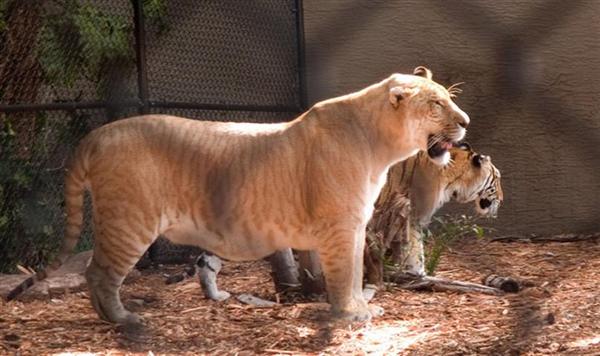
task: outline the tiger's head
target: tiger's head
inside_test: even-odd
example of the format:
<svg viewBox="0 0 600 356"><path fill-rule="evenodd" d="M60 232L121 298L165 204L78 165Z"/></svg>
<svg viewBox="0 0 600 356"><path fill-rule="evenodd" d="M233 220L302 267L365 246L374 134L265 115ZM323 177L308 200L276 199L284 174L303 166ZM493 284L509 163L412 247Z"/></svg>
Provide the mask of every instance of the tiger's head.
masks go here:
<svg viewBox="0 0 600 356"><path fill-rule="evenodd" d="M480 154L473 151L468 143L462 143L450 150L451 162L447 167L443 169L442 173L447 179L447 185L445 189L446 194L450 194L453 199L461 203L474 201L476 210L481 216L497 217L498 209L503 201L503 193L501 185L501 176L499 171L492 163L490 156Z"/></svg>
<svg viewBox="0 0 600 356"><path fill-rule="evenodd" d="M423 66L415 68L412 75L398 74L393 75L390 79L389 99L394 110L406 118L405 125L402 129L415 134L411 138L413 143L422 151L426 151L430 159L442 167L450 162L450 150L454 144L462 139L466 133L466 128L470 121L469 116L452 101L453 93L452 86L449 90L432 80L432 72ZM391 126L387 128L392 132L395 128Z"/></svg>

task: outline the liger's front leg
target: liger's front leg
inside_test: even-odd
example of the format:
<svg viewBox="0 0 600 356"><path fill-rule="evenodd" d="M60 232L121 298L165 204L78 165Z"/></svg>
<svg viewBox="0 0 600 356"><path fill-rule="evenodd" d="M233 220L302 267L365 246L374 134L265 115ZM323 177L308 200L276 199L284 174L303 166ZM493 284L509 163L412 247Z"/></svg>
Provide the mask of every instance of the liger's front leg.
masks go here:
<svg viewBox="0 0 600 356"><path fill-rule="evenodd" d="M355 269L354 269L355 273L353 275L353 294L357 300L362 300L367 307L372 317L382 316L384 312L383 308L373 304L367 305L367 301L365 298L363 279L364 279L364 253L366 242L366 226L362 226L356 233L355 242L356 247L353 256Z"/></svg>
<svg viewBox="0 0 600 356"><path fill-rule="evenodd" d="M357 229L347 230L339 229L330 232L329 236L323 238L318 250L326 282L328 297L334 317L357 321L367 320L382 313L375 308L372 313L363 296L362 291L364 239L364 230Z"/></svg>

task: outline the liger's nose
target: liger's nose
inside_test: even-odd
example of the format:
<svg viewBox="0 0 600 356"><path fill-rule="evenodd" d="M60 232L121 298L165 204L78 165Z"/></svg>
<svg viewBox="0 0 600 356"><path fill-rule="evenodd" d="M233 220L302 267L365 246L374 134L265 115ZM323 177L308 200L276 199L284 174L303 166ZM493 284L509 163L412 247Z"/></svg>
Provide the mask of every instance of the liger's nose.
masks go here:
<svg viewBox="0 0 600 356"><path fill-rule="evenodd" d="M470 120L469 116L465 113L461 111L459 111L457 117L457 124L461 127L466 129L470 122Z"/></svg>

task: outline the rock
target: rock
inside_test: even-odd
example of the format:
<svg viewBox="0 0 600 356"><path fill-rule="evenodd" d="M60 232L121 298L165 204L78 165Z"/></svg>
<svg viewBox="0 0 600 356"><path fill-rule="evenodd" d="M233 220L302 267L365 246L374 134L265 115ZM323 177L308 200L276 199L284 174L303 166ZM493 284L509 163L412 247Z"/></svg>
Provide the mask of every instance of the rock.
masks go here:
<svg viewBox="0 0 600 356"><path fill-rule="evenodd" d="M251 295L249 294L241 294L236 297L240 302L257 307L272 307L277 305L277 303L259 298Z"/></svg>

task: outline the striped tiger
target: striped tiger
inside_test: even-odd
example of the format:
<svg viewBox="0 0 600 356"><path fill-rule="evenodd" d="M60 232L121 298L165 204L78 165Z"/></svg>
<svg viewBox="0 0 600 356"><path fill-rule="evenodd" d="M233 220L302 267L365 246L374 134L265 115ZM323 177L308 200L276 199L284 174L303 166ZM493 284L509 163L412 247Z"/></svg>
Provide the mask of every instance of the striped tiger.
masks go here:
<svg viewBox="0 0 600 356"><path fill-rule="evenodd" d="M433 215L446 203L452 200L462 203L474 202L476 212L482 216L495 217L503 200L500 171L491 163L491 157L474 152L468 143L461 143L450 150L451 159L449 164L443 167L433 164L426 154L422 152L396 165L389 170L388 181L376 203L373 217L369 224L367 236L374 244L377 234L383 235L384 250L392 249L392 260L399 262L401 271L417 275L425 275L422 229L429 224ZM366 249L366 267L368 271L380 264L376 253L371 253ZM369 280L370 283L377 283L382 281ZM377 271L374 275L381 275Z"/></svg>
<svg viewBox="0 0 600 356"><path fill-rule="evenodd" d="M323 267L333 316L353 320L365 320L384 312L381 308L367 305L362 295L363 255L366 226L390 166L428 148L431 158L442 164L449 162L451 145L464 137L470 118L453 101L447 89L432 80L431 71L418 66L412 74L394 74L382 81L357 92L318 103L291 122L267 124L198 121L166 115L149 115L120 120L94 130L81 141L70 163L65 183L66 228L63 247L51 269L62 263L70 255L78 240L82 224L84 190L88 190L92 198L95 246L86 277L93 307L101 318L114 323L138 323L140 317L124 309L119 296L119 289L126 274L155 239L161 234L172 242L197 246L233 261L258 259L284 248L318 251ZM47 273L41 270L32 280L44 277Z"/></svg>

